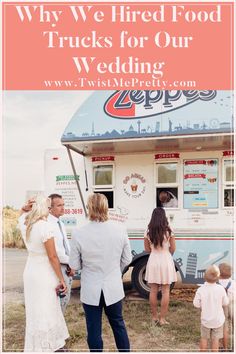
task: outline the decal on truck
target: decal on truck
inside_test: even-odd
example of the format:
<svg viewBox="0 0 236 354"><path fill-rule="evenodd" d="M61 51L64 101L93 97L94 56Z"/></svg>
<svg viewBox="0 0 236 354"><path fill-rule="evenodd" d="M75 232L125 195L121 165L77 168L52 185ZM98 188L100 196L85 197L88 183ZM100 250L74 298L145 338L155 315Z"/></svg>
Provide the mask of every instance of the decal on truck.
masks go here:
<svg viewBox="0 0 236 354"><path fill-rule="evenodd" d="M163 91L159 90L124 90L120 91L117 91L110 96L104 105L104 110L106 114L114 118L127 119L143 118L166 113L190 104L198 100L207 101L214 99L216 96L216 90L210 90L199 91L193 90L186 91L174 90L167 90Z"/></svg>

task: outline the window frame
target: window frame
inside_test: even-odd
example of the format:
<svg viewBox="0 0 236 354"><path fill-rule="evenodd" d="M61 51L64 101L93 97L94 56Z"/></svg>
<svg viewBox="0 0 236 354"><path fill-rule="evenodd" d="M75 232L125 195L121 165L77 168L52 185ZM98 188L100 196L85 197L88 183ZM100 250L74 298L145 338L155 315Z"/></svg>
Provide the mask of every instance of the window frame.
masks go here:
<svg viewBox="0 0 236 354"><path fill-rule="evenodd" d="M114 210L115 208L115 163L110 161L106 161L108 162L99 162L93 163L92 168L92 189L94 193L103 193L103 191L106 192L113 192L113 207L108 209L110 210ZM99 166L103 166L101 167L108 166L112 166L112 184L100 185L98 185L94 184L95 180L94 170Z"/></svg>
<svg viewBox="0 0 236 354"><path fill-rule="evenodd" d="M233 180L231 181L226 181L226 174L225 163L226 161L230 161L232 164L234 170L234 158L232 157L226 157L222 159L222 208L225 209L234 208L235 206L235 192L234 195L234 205L230 206L225 206L224 203L225 190L228 189L232 189L233 191L235 190L235 186L234 171L233 172Z"/></svg>
<svg viewBox="0 0 236 354"><path fill-rule="evenodd" d="M174 159L165 159L161 160L155 160L154 164L155 174L154 172L155 190L155 205L156 207L157 189L160 188L176 188L178 193L178 206L176 207L163 207L167 210L176 210L180 209L180 164L181 166L180 160ZM164 165L171 164L176 164L176 182L160 183L158 183L158 165Z"/></svg>
<svg viewBox="0 0 236 354"><path fill-rule="evenodd" d="M112 187L113 189L115 184L114 181L115 176L114 171L114 163L95 163L97 164L93 164L92 169L92 188L95 189L106 189L110 190ZM112 166L112 184L103 184L105 185L99 184L95 184L95 177L94 172L97 167L105 167L108 166Z"/></svg>

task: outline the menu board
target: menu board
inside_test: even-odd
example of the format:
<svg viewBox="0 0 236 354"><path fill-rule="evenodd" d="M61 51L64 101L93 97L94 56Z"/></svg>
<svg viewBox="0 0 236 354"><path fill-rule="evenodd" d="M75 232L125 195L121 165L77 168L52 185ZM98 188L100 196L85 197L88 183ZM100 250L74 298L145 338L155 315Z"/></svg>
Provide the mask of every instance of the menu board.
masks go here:
<svg viewBox="0 0 236 354"><path fill-rule="evenodd" d="M184 160L184 208L194 209L209 208L218 208L218 159L200 159L198 160Z"/></svg>

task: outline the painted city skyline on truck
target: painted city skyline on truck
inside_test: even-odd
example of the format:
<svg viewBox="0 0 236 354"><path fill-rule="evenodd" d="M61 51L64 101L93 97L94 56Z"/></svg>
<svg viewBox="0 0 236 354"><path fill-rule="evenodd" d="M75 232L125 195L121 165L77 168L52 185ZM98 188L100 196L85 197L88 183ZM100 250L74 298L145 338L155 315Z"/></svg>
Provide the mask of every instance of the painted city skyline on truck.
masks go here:
<svg viewBox="0 0 236 354"><path fill-rule="evenodd" d="M115 91L95 91L75 113L67 126L62 137L62 142L78 140L102 140L134 138L139 137L171 136L214 133L224 133L231 132L233 128L233 95L232 91ZM152 98L151 93L147 99L144 92L154 92Z"/></svg>

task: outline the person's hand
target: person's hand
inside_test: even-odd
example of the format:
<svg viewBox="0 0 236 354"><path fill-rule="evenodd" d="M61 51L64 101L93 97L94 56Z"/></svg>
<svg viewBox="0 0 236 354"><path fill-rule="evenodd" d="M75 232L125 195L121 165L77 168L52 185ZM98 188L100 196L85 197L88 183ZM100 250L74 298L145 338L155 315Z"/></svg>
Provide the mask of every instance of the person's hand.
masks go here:
<svg viewBox="0 0 236 354"><path fill-rule="evenodd" d="M59 284L61 293L63 294L67 292L67 287L64 280L65 279L61 280Z"/></svg>
<svg viewBox="0 0 236 354"><path fill-rule="evenodd" d="M35 200L33 199L29 199L27 202L21 209L23 212L29 212L32 208L32 207L35 202Z"/></svg>
<svg viewBox="0 0 236 354"><path fill-rule="evenodd" d="M73 277L75 273L75 270L71 269L69 265L67 265L66 271L66 275L69 277Z"/></svg>
<svg viewBox="0 0 236 354"><path fill-rule="evenodd" d="M70 270L69 276L73 277L75 274L75 270L71 269Z"/></svg>
<svg viewBox="0 0 236 354"><path fill-rule="evenodd" d="M56 294L60 297L64 297L67 295L65 295L67 291L67 287L64 281L63 279L62 282L61 280L55 289L56 290Z"/></svg>

